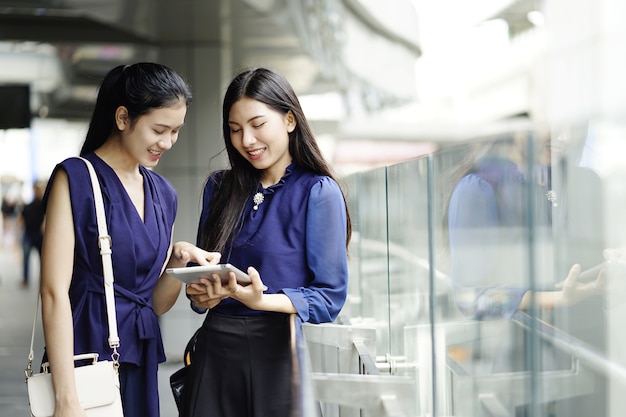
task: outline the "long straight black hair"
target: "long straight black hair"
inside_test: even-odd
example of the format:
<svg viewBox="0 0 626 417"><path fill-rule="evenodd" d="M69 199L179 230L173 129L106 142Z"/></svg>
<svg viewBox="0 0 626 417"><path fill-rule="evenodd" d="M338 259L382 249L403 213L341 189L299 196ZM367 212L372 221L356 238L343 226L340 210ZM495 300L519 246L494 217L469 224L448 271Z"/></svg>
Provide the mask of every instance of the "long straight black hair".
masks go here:
<svg viewBox="0 0 626 417"><path fill-rule="evenodd" d="M222 110L222 124L224 141L231 169L224 171L210 205L210 217L201 227L201 245L206 249L223 252L229 240L238 230L242 212L247 200L257 187L260 180L261 172L252 166L235 148L230 138L229 116L232 105L244 97L259 101L282 114L287 114L290 110L296 119L296 127L289 135L289 152L297 166L320 175L327 176L337 181L330 166L324 159L292 86L282 75L265 68L256 68L243 71L232 80L225 93ZM346 246L348 246L351 236L351 219L347 209L347 227Z"/></svg>
<svg viewBox="0 0 626 417"><path fill-rule="evenodd" d="M101 83L86 137L80 152L81 156L94 151L104 144L109 137L118 130L115 121L115 113L118 107L123 106L127 109L131 125L142 115L146 114L156 108L167 107L181 101L188 107L192 100L192 95L189 87L182 77L170 68L161 64L145 62L128 65L121 65L114 68L107 74Z"/></svg>

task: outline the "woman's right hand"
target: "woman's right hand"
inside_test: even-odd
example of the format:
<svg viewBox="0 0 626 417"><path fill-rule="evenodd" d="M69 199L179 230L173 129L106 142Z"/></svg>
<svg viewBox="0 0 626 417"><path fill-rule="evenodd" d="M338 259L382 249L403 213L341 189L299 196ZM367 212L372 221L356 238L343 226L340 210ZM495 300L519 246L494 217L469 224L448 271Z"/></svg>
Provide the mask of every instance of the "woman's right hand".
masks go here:
<svg viewBox="0 0 626 417"><path fill-rule="evenodd" d="M228 296L214 294L209 288L212 288L211 283L208 279L201 278L200 283L189 284L186 288L186 293L189 299L198 307L208 309L214 308L219 303Z"/></svg>
<svg viewBox="0 0 626 417"><path fill-rule="evenodd" d="M198 247L188 242L182 241L178 241L173 246L171 255L167 267L169 268L186 266L190 261L200 265L218 264L222 255L218 252L209 252Z"/></svg>

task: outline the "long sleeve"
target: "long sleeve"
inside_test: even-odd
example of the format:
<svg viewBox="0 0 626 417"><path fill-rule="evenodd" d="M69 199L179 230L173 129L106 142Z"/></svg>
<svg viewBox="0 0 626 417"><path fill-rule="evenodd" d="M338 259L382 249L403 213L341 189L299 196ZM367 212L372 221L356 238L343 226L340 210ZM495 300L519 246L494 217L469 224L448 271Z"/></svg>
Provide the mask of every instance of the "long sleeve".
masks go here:
<svg viewBox="0 0 626 417"><path fill-rule="evenodd" d="M281 291L289 297L296 308L298 314L304 322L317 323L330 322L335 319L343 306L347 295L348 273L346 245L346 207L340 190L337 184L329 178L324 178L311 188L308 204L306 227L306 249L307 265L312 279L307 287L288 288Z"/></svg>

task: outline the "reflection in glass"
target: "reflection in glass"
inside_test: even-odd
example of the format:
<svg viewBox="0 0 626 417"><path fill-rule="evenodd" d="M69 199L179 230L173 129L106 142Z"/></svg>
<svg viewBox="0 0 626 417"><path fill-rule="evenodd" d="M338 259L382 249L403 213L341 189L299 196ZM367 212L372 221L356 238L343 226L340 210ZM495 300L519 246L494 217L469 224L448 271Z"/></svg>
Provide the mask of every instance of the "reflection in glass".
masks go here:
<svg viewBox="0 0 626 417"><path fill-rule="evenodd" d="M454 146L424 157L347 177L349 203L354 221L355 236L350 249L350 295L339 326L332 328L339 355L349 352L360 357L348 371L365 377L340 386L352 394L366 392L361 384L372 381L368 393L383 398L391 385L382 375L388 374L404 388L394 399L415 416L542 416L551 417L622 416L626 411L626 337L621 329L626 315L626 245L622 206L626 206L626 169L603 167L597 157L617 142L606 138L606 130L569 128L553 132L514 132ZM385 415L360 403L361 415ZM378 371L362 363L373 360ZM368 339L364 350L363 333L377 340ZM351 415L343 407L338 414Z"/></svg>

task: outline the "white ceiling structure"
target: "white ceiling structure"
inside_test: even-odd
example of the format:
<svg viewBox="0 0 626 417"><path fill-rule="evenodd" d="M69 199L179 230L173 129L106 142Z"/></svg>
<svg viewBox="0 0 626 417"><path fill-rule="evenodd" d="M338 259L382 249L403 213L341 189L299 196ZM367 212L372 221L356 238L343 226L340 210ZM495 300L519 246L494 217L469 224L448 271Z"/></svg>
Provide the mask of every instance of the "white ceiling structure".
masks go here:
<svg viewBox="0 0 626 417"><path fill-rule="evenodd" d="M45 110L48 117L84 119L89 116L96 87L105 73L116 64L156 59L160 45L206 44L228 46L234 67L266 65L285 73L300 94L335 92L341 94L347 103L358 104L368 110L393 106L415 99L413 62L420 55L416 15L410 0L382 2L367 0L182 0L0 0L0 83L28 83L31 87L31 107L35 113ZM402 20L388 12L402 10Z"/></svg>

